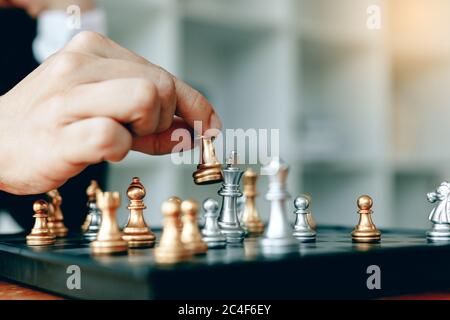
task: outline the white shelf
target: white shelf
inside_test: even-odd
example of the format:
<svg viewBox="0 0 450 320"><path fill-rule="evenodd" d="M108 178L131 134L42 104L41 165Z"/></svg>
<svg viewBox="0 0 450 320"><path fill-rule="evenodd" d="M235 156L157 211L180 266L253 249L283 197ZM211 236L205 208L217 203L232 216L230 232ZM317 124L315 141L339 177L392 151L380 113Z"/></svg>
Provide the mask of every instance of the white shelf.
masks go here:
<svg viewBox="0 0 450 320"><path fill-rule="evenodd" d="M383 52L363 47L348 47L344 45L324 44L309 40L301 42L302 53L301 70L303 90L300 98L303 106L302 114L303 142L303 153L308 154L307 158L335 159L339 161L358 159L362 161L379 161L385 147L384 141L380 137L380 125L384 127L382 120L386 107L383 95L379 93L384 89L385 78L384 67L380 63L383 58Z"/></svg>
<svg viewBox="0 0 450 320"><path fill-rule="evenodd" d="M313 199L312 211L316 219L318 224L337 225L351 226L356 224L358 220L356 202L357 198L361 195L368 194L374 199L374 219L378 226L390 226L392 217L389 210L390 199L386 189L382 189L385 182L377 173L368 171L364 172L340 172L323 170L321 171L305 173L303 191L312 195Z"/></svg>
<svg viewBox="0 0 450 320"><path fill-rule="evenodd" d="M351 38L367 41L373 41L383 36L386 30L388 9L385 0L341 0L337 1L321 0L300 0L293 1L296 14L296 23L299 29L304 32L320 39L327 35L326 39L332 42L336 40L345 42L351 40ZM368 29L367 24L368 15L367 10L369 7L375 5L380 8L381 16L381 28L374 31Z"/></svg>
<svg viewBox="0 0 450 320"><path fill-rule="evenodd" d="M434 206L428 202L425 195L441 183L441 179L438 173L409 172L405 174L395 174L395 186L396 194L393 204L393 208L395 213L394 218L395 219L394 224L407 228L420 228L428 225L428 216Z"/></svg>
<svg viewBox="0 0 450 320"><path fill-rule="evenodd" d="M231 27L236 27L240 29L263 29L278 28L283 22L286 16L288 10L289 0L248 0L244 1L238 0L229 0L225 1L219 0L211 0L207 1L201 0L179 0L180 6L180 11L183 17L191 21L195 21L205 23L216 26Z"/></svg>

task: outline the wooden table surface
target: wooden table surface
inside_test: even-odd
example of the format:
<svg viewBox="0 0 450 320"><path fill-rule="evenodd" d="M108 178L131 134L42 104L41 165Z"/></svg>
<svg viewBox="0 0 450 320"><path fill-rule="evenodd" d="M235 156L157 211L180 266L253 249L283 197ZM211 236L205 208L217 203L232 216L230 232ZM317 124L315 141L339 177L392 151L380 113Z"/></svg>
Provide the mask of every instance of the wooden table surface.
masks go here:
<svg viewBox="0 0 450 320"><path fill-rule="evenodd" d="M13 283L0 279L0 300L61 300L62 298L58 296L50 294L37 290Z"/></svg>
<svg viewBox="0 0 450 320"><path fill-rule="evenodd" d="M63 298L58 296L34 289L29 288L24 286L9 282L5 280L0 279L0 300L63 300ZM441 293L426 293L418 295L408 295L388 298L383 300L450 300L450 292L445 292Z"/></svg>

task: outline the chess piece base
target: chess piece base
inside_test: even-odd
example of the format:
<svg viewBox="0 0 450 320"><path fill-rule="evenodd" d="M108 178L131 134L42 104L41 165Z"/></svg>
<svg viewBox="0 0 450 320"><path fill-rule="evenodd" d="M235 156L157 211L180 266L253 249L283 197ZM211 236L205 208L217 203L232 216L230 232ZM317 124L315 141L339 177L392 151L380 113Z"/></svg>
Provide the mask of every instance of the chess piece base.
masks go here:
<svg viewBox="0 0 450 320"><path fill-rule="evenodd" d="M96 240L97 236L97 234L98 230L96 231L91 231L93 232L87 231L87 232L83 234L84 239L89 240L87 241L92 241Z"/></svg>
<svg viewBox="0 0 450 320"><path fill-rule="evenodd" d="M298 245L298 241L293 237L288 237L290 238L265 238L261 239L260 244L264 247L289 247Z"/></svg>
<svg viewBox="0 0 450 320"><path fill-rule="evenodd" d="M198 165L197 170L193 175L194 180L195 184L201 185L212 184L220 182L223 180L222 171L222 167L220 164L214 165L213 165L202 164Z"/></svg>
<svg viewBox="0 0 450 320"><path fill-rule="evenodd" d="M245 228L249 236L253 236L262 234L264 231L265 226L264 225L261 221L257 220L259 221L254 221L246 222L245 225L244 229Z"/></svg>
<svg viewBox="0 0 450 320"><path fill-rule="evenodd" d="M352 242L369 243L375 243L381 241L381 233L377 230L364 231L354 230L351 235L352 235Z"/></svg>
<svg viewBox="0 0 450 320"><path fill-rule="evenodd" d="M162 264L172 264L181 262L185 261L191 257L191 255L184 247L175 249L169 249L162 247L157 247L155 250L155 259L157 263Z"/></svg>
<svg viewBox="0 0 450 320"><path fill-rule="evenodd" d="M314 242L316 239L316 234L314 231L310 230L295 230L293 233L293 235L296 239L301 241L302 242Z"/></svg>
<svg viewBox="0 0 450 320"><path fill-rule="evenodd" d="M62 221L49 221L48 224L48 228L49 228L51 233L55 235L55 236L59 238L66 237L68 233L68 229L65 226Z"/></svg>
<svg viewBox="0 0 450 320"><path fill-rule="evenodd" d="M262 251L263 255L284 255L299 251L298 250L299 242L293 237L291 238L264 238L260 240L260 244Z"/></svg>
<svg viewBox="0 0 450 320"><path fill-rule="evenodd" d="M208 248L214 249L225 248L226 246L226 238L220 235L216 236L205 236L203 237L203 241L207 244Z"/></svg>
<svg viewBox="0 0 450 320"><path fill-rule="evenodd" d="M434 224L432 229L426 233L428 241L433 242L446 241L450 241L450 225L448 224Z"/></svg>
<svg viewBox="0 0 450 320"><path fill-rule="evenodd" d="M153 247L155 244L156 236L152 233L150 232L138 234L131 233L127 233L126 227L124 230L124 234L121 238L129 243L128 244L129 248L144 248Z"/></svg>
<svg viewBox="0 0 450 320"><path fill-rule="evenodd" d="M227 244L228 243L238 243L243 242L244 239L246 234L245 230L240 226L239 225L223 223L224 222L218 222L219 225L221 233L225 236Z"/></svg>
<svg viewBox="0 0 450 320"><path fill-rule="evenodd" d="M29 235L26 237L26 241L27 245L32 246L42 246L51 245L55 243L55 236L53 235Z"/></svg>
<svg viewBox="0 0 450 320"><path fill-rule="evenodd" d="M128 249L128 245L126 241L120 240L115 240L101 241L97 240L91 243L91 245L92 253L97 254L118 254L127 252Z"/></svg>
<svg viewBox="0 0 450 320"><path fill-rule="evenodd" d="M206 243L202 241L198 241L200 242L190 243L186 243L185 245L186 249L192 253L192 254L197 255L206 254L208 247Z"/></svg>

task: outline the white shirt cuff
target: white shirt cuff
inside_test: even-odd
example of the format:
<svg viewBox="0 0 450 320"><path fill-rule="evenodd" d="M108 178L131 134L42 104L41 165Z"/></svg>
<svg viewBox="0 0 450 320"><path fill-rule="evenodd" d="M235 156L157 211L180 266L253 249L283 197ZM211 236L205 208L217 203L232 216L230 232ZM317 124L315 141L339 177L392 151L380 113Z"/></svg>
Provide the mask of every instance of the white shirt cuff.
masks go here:
<svg viewBox="0 0 450 320"><path fill-rule="evenodd" d="M84 30L91 30L106 35L106 16L104 11L100 9L96 9L81 13L79 28L73 28L70 24L74 21L66 12L59 10L45 11L38 17L37 26L37 35L33 42L33 50L35 58L38 62L42 62L50 56L59 50L78 33Z"/></svg>

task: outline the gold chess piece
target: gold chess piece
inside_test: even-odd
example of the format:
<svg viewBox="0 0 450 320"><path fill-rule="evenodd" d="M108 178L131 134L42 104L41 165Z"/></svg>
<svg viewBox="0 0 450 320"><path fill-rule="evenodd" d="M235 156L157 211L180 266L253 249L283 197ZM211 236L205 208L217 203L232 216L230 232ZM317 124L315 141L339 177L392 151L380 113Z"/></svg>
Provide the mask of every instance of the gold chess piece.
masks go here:
<svg viewBox="0 0 450 320"><path fill-rule="evenodd" d="M46 193L50 200L49 209L48 226L51 232L57 237L64 237L68 234L68 230L64 224L64 217L61 208L62 198L58 190L55 189Z"/></svg>
<svg viewBox="0 0 450 320"><path fill-rule="evenodd" d="M102 220L96 240L90 244L93 254L106 254L123 253L127 251L128 245L126 241L122 239L122 234L116 220L116 212L120 205L120 196L118 192L108 192L100 193L97 193L97 203L102 213Z"/></svg>
<svg viewBox="0 0 450 320"><path fill-rule="evenodd" d="M357 225L351 234L354 242L364 243L368 243L379 242L381 239L381 232L377 229L372 220L371 216L373 212L371 208L373 205L373 201L371 197L367 195L363 195L358 198L357 203L358 208L359 208L358 212L360 215L359 221Z"/></svg>
<svg viewBox="0 0 450 320"><path fill-rule="evenodd" d="M39 200L34 202L33 207L35 222L34 226L30 234L26 237L26 241L28 245L33 246L40 246L51 245L55 243L55 235L51 233L48 227L47 221L48 215L48 211L49 207L47 202L43 200Z"/></svg>
<svg viewBox="0 0 450 320"><path fill-rule="evenodd" d="M183 214L183 227L181 235L181 240L187 249L194 254L203 254L207 252L208 248L207 244L203 241L200 229L199 229L197 221L198 209L198 205L196 201L190 199L182 202L181 206L181 210Z"/></svg>
<svg viewBox="0 0 450 320"><path fill-rule="evenodd" d="M311 229L315 230L317 229L317 225L315 220L311 212L308 212L307 217L308 222L311 228Z"/></svg>
<svg viewBox="0 0 450 320"><path fill-rule="evenodd" d="M163 230L160 241L154 252L156 262L163 264L170 264L186 260L191 257L191 253L187 250L181 240L181 236L178 227L179 219L180 221L181 207L180 202L172 198L164 202L161 207L161 210L164 217Z"/></svg>
<svg viewBox="0 0 450 320"><path fill-rule="evenodd" d="M169 198L168 201L174 201L178 203L181 207L182 199L176 196L173 196ZM182 216L181 214L179 215L178 224L179 232L181 233L183 226Z"/></svg>
<svg viewBox="0 0 450 320"><path fill-rule="evenodd" d="M138 177L134 177L130 185L127 190L127 195L130 201L128 208L130 211L128 222L123 231L123 240L127 241L130 248L150 247L154 246L156 237L154 233L150 229L146 223L144 218L143 211L146 207L143 200L146 194L145 188Z"/></svg>
<svg viewBox="0 0 450 320"><path fill-rule="evenodd" d="M97 181L92 179L90 184L86 190L86 194L88 199L88 203L94 202L95 204L96 200L97 191L101 192L101 188L99 186ZM83 233L86 232L90 224L91 220L91 215L87 214L86 218L81 228Z"/></svg>
<svg viewBox="0 0 450 320"><path fill-rule="evenodd" d="M249 168L244 172L243 181L243 192L245 196L245 204L244 211L242 217L242 221L244 228L248 231L250 235L258 235L264 233L264 225L261 220L258 214L256 206L255 199L258 194L256 187L258 176L256 172Z"/></svg>
<svg viewBox="0 0 450 320"><path fill-rule="evenodd" d="M207 137L201 136L200 162L197 167L197 171L193 174L194 182L199 185L210 184L219 182L223 180L222 169L221 163L217 160L213 143L214 139L213 137Z"/></svg>
<svg viewBox="0 0 450 320"><path fill-rule="evenodd" d="M312 213L311 210L308 210L307 216L307 220L309 225L311 228L311 229L315 230L317 229L317 225ZM312 201L312 197L308 194L303 195L307 197L309 202L309 206L311 206Z"/></svg>

